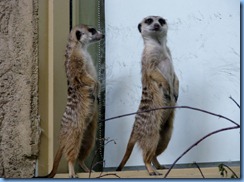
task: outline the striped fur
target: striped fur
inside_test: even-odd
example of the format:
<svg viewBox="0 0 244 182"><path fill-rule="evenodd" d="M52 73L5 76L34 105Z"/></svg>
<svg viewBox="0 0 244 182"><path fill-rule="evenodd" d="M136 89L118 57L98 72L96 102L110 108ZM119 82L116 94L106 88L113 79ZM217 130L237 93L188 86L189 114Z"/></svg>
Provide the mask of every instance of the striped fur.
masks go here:
<svg viewBox="0 0 244 182"><path fill-rule="evenodd" d="M144 48L142 56L142 94L138 112L157 108L165 106L175 106L178 96L179 81L174 71L170 51L166 45L167 27L166 21L162 18L157 16L151 16L143 19L141 23L137 26L144 40ZM151 162L158 169L164 168L158 163L157 156L161 154L167 147L171 137L173 128L174 110L155 110L155 111L139 113L135 117L135 121L127 147L125 154L117 170L120 171L124 166L129 158L135 144L138 143L138 145L142 150L143 159L149 175L161 175L151 166Z"/></svg>
<svg viewBox="0 0 244 182"><path fill-rule="evenodd" d="M65 68L67 79L68 90L67 91L67 102L61 122L61 126L59 138L60 144L59 148L55 157L52 171L46 177L55 177L62 154L63 154L68 162L69 172L69 176L72 178L76 177L74 169L74 164L77 158L81 166L87 173L89 170L84 163L84 159L89 155L95 143L98 114L97 107L97 100L99 89L99 85L95 68L91 57L87 51L87 48L90 43L101 40L104 36L98 31L85 25L80 25L73 28L70 33L68 43L66 47L65 62Z"/></svg>

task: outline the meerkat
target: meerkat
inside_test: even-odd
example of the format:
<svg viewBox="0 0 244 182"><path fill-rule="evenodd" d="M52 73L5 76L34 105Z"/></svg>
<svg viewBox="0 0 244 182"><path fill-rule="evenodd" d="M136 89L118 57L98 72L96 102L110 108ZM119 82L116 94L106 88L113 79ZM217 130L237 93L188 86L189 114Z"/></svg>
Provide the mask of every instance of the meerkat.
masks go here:
<svg viewBox="0 0 244 182"><path fill-rule="evenodd" d="M45 177L54 177L56 173L62 155L64 155L67 161L68 161L69 177L73 178L76 177L74 165L77 158L81 167L88 173L89 170L84 163L84 159L88 156L95 143L98 114L97 107L97 101L99 89L99 82L97 78L97 74L91 57L87 50L88 47L91 43L96 42L104 38L103 34L95 29L85 25L77 25L70 32L67 47L66 45L65 62L65 68L67 79L68 90L67 97L67 102L64 113L61 120L61 125L59 137L60 144L54 160L52 171Z"/></svg>
<svg viewBox="0 0 244 182"><path fill-rule="evenodd" d="M125 154L117 170L117 171L121 171L129 158L133 149L135 144L138 143L138 145L141 149L144 162L149 175L161 175L156 169L163 169L165 166L161 166L156 157L161 154L167 147L171 137L173 128L174 113L174 109L166 110L156 110L149 112L140 112L143 111L168 106L175 106L178 96L179 81L174 71L171 54L169 49L166 44L167 42L167 35L168 27L165 19L159 16L148 16L141 21L138 26L138 29L144 41L144 47L141 64L142 84L142 92L141 101L139 106L138 113L135 117L135 121L133 127L129 140ZM153 168L152 164L154 165L155 169Z"/></svg>

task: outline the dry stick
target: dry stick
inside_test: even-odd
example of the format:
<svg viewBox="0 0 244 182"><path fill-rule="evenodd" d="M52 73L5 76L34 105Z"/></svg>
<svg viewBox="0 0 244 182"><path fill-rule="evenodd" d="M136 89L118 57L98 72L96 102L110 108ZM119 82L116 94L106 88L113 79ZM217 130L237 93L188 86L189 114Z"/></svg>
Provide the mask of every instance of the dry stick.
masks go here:
<svg viewBox="0 0 244 182"><path fill-rule="evenodd" d="M92 167L92 169L98 165L98 164L105 163L105 160L101 161L99 161L95 163ZM101 175L96 178L99 178L101 176L102 176L103 171L101 171L100 174ZM89 178L91 178L91 172L89 175Z"/></svg>
<svg viewBox="0 0 244 182"><path fill-rule="evenodd" d="M171 166L170 168L165 175L164 178L166 178L172 169L179 160L188 152L194 147L198 145L200 142L209 137L212 135L216 134L223 131L229 130L236 129L240 128L240 126L235 126L233 127L229 127L220 129L210 133L206 135L196 142L191 146L177 158Z"/></svg>
<svg viewBox="0 0 244 182"><path fill-rule="evenodd" d="M240 108L240 105L231 97L233 96L228 97Z"/></svg>
<svg viewBox="0 0 244 182"><path fill-rule="evenodd" d="M94 164L96 156L97 156L99 150L98 148L95 152L94 156L92 160L92 162L90 168L89 174L89 178L91 178L91 173L93 168L97 165L101 163L104 163L106 161L99 161ZM109 140L105 143L103 147L106 145L111 142L115 142L113 143L116 144L116 141L112 139L110 140ZM104 140L106 140L105 138Z"/></svg>
<svg viewBox="0 0 244 182"><path fill-rule="evenodd" d="M203 178L205 178L199 166L195 161L193 164L196 165L196 166L200 172Z"/></svg>
<svg viewBox="0 0 244 182"><path fill-rule="evenodd" d="M101 178L105 176L117 176L115 177L120 178L120 176L119 176L115 173L110 173L102 175L101 175L98 177L96 178Z"/></svg>
<svg viewBox="0 0 244 182"><path fill-rule="evenodd" d="M197 111L202 112L225 119L236 125L235 127L231 127L225 128L212 132L207 135L203 137L195 143L189 148L179 157L175 160L175 161L171 166L167 173L165 174L164 178L166 178L176 163L181 158L189 151L195 146L199 144L201 141L210 136L217 133L227 130L235 129L240 128L240 125L234 121L226 117L219 114L217 114L201 109L188 106L166 106L168 107L164 107L147 110L143 111L137 112L121 115L114 117L113 117L103 120L106 121L117 119L123 117L124 117L141 113L154 111L162 109L178 109L182 108L189 109ZM230 98L239 106L231 96Z"/></svg>
<svg viewBox="0 0 244 182"><path fill-rule="evenodd" d="M96 156L97 156L99 150L97 149L93 158L92 161L90 168L89 174L89 178L91 178L92 169L97 165L104 162L105 161L99 161L94 164Z"/></svg>
<svg viewBox="0 0 244 182"><path fill-rule="evenodd" d="M236 178L239 178L235 172L228 166L224 164L222 164L222 165L230 170Z"/></svg>
<svg viewBox="0 0 244 182"><path fill-rule="evenodd" d="M127 114L121 115L114 117L113 117L103 120L106 121L117 119L119 118L128 116L142 113L147 112L148 112L164 109L179 109L181 108L195 110L201 112L202 112L212 115L217 116L217 117L225 119L229 121L237 126L241 127L240 126L240 125L234 121L226 117L219 114L217 114L201 109L188 106L165 106L167 107L162 107L148 110L137 112L135 112Z"/></svg>
<svg viewBox="0 0 244 182"><path fill-rule="evenodd" d="M90 168L89 174L89 178L91 178L92 169L97 165L104 162L105 161L101 161L97 162L94 164L96 156L97 156L99 150L98 148L95 152L94 156L92 160L92 162Z"/></svg>

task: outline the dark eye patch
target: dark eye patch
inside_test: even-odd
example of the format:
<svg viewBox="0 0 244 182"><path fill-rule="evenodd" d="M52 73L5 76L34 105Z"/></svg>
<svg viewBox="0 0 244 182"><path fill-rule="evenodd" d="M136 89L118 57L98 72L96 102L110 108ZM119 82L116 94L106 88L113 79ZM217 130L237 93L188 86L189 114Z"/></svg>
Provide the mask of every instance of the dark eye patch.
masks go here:
<svg viewBox="0 0 244 182"><path fill-rule="evenodd" d="M89 28L88 31L93 35L97 33L97 31L93 28Z"/></svg>
<svg viewBox="0 0 244 182"><path fill-rule="evenodd" d="M149 18L145 20L145 23L149 25L153 22L153 19L151 18Z"/></svg>
<svg viewBox="0 0 244 182"><path fill-rule="evenodd" d="M158 20L161 25L161 26L165 24L166 24L166 23L165 19L160 18L159 20Z"/></svg>
<svg viewBox="0 0 244 182"><path fill-rule="evenodd" d="M76 32L76 36L77 40L80 40L82 33L81 32L77 30Z"/></svg>

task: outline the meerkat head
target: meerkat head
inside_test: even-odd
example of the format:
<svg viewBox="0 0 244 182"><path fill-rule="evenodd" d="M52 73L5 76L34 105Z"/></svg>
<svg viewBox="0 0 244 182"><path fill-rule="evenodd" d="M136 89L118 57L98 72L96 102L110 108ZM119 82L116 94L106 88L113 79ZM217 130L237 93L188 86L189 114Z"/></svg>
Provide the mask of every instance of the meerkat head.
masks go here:
<svg viewBox="0 0 244 182"><path fill-rule="evenodd" d="M150 38L157 38L166 36L168 28L167 24L165 19L159 16L149 16L145 18L138 24L138 29L141 34L142 34L143 38L149 37Z"/></svg>
<svg viewBox="0 0 244 182"><path fill-rule="evenodd" d="M95 28L90 27L82 24L75 27L71 30L70 37L71 41L78 42L76 43L81 43L82 46L86 46L90 44L98 41L104 38L105 37L104 34L103 34L95 29Z"/></svg>

